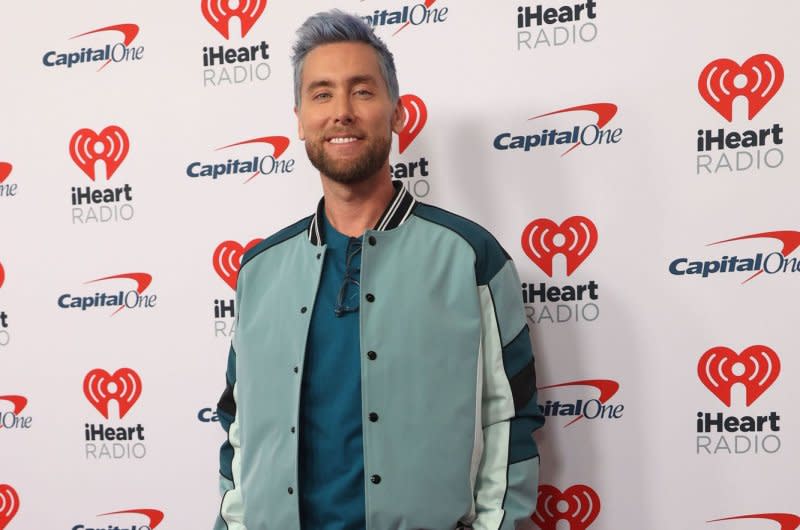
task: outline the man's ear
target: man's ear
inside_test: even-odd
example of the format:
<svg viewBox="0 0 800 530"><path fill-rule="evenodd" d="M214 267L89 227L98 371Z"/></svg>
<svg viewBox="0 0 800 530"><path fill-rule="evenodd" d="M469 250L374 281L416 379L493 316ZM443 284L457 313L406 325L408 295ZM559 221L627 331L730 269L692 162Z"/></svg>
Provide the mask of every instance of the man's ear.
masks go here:
<svg viewBox="0 0 800 530"><path fill-rule="evenodd" d="M392 131L398 134L402 129L404 125L406 117L406 113L405 109L402 104L401 100L398 98L396 105L393 111L392 118Z"/></svg>
<svg viewBox="0 0 800 530"><path fill-rule="evenodd" d="M303 141L305 140L305 136L302 124L300 120L299 114L299 110L297 106L294 107L294 112L297 119L298 129L298 135L300 140Z"/></svg>

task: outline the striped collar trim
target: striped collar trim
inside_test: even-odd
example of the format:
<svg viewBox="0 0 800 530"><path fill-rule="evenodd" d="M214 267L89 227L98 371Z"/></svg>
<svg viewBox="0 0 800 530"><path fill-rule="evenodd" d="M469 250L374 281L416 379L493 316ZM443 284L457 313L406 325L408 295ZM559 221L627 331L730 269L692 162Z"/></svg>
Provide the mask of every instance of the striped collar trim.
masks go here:
<svg viewBox="0 0 800 530"><path fill-rule="evenodd" d="M376 231L383 231L397 228L405 222L413 210L417 202L399 181L393 181L393 185L395 189L394 197L373 228ZM308 230L308 237L310 242L315 245L323 245L325 243L319 229L319 224L324 213L324 196L319 202L316 213L312 218Z"/></svg>

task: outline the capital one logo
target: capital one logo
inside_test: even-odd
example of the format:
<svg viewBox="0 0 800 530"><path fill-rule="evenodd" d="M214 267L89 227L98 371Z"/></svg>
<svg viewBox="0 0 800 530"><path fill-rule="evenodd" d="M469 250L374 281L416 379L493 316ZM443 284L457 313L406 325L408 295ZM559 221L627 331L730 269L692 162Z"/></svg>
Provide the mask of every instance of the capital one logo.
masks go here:
<svg viewBox="0 0 800 530"><path fill-rule="evenodd" d="M618 111L618 107L615 103L599 102L561 109L529 118L530 121L559 114L580 111L587 111L597 115L597 121L589 128L583 129L589 133L581 132L575 135L572 146L562 153L562 157L566 155L581 145L590 145L596 142L601 130L615 117ZM593 141L589 141L589 134L593 134L597 133ZM541 143L546 143L546 140Z"/></svg>
<svg viewBox="0 0 800 530"><path fill-rule="evenodd" d="M215 250L213 256L213 265L214 269L222 280L232 289L236 290L236 284L243 256L251 249L263 240L257 238L252 240L244 246L235 241L229 240L222 242Z"/></svg>
<svg viewBox="0 0 800 530"><path fill-rule="evenodd" d="M598 237L597 229L592 221L582 216L574 216L565 220L559 225L549 219L543 218L537 219L528 224L523 231L521 239L522 248L526 255L549 277L553 277L553 260L556 255L561 254L566 258L566 273L569 277L588 257L596 246Z"/></svg>
<svg viewBox="0 0 800 530"><path fill-rule="evenodd" d="M605 379L592 379L575 381L538 387L539 391L568 387L589 387L599 391L599 397L584 402L582 398L573 403L563 403L559 401L547 400L544 405L538 405L544 416L568 416L574 418L563 427L568 427L582 419L587 418L591 420L600 418L609 419L620 419L624 407L620 405L607 405L610 399L619 391L620 385L617 381Z"/></svg>
<svg viewBox="0 0 800 530"><path fill-rule="evenodd" d="M784 79L784 70L779 60L770 54L758 54L747 59L741 66L731 59L723 58L714 60L703 69L698 80L698 89L702 98L724 118L729 122L733 122L733 103L736 97L742 96L748 101L748 120L752 120L776 94L781 87Z"/></svg>
<svg viewBox="0 0 800 530"><path fill-rule="evenodd" d="M87 399L104 418L109 419L109 404L111 400L117 401L119 412L119 419L123 418L130 410L141 395L142 383L138 374L130 368L121 368L111 374L100 368L89 371L85 377L83 383L83 390Z"/></svg>
<svg viewBox="0 0 800 530"><path fill-rule="evenodd" d="M71 157L75 163L91 180L95 182L96 172L96 165L97 161L103 161L105 165L106 180L110 180L129 152L129 140L127 135L121 127L112 125L105 128L98 134L87 128L80 129L74 133L71 139L69 148Z"/></svg>
<svg viewBox="0 0 800 530"><path fill-rule="evenodd" d="M57 302L58 306L63 309L79 309L83 311L91 309L107 307L115 308L111 315L115 315L124 309L152 308L156 306L157 294L145 294L144 292L150 285L152 281L152 274L141 272L131 272L102 277L84 283L91 284L107 281L126 280L135 282L136 287L127 291L105 292L97 292L93 295L83 296L66 293L59 296Z"/></svg>
<svg viewBox="0 0 800 530"><path fill-rule="evenodd" d="M266 8L267 0L201 0L201 9L203 15L210 25L220 33L225 40L230 40L230 20L235 17L239 19L241 27L241 36L243 39L255 24Z"/></svg>
<svg viewBox="0 0 800 530"><path fill-rule="evenodd" d="M47 67L61 67L65 66L68 68L85 63L102 62L101 66L97 69L98 73L112 62L116 63L136 61L143 59L144 46L132 47L132 43L139 33L139 25L131 23L111 25L88 31L72 36L70 40L89 35L108 32L121 33L122 41L115 44L107 44L98 48L83 46L80 51L60 52L52 50L45 53L42 59L43 64Z"/></svg>
<svg viewBox="0 0 800 530"><path fill-rule="evenodd" d="M250 145L262 146L267 145L272 148L272 155L257 156L252 159L229 159L224 163L205 163L198 161L190 163L186 171L187 176L194 178L199 177L210 177L214 180L230 175L245 174L250 175L243 183L248 183L258 175L286 174L293 171L294 160L279 159L286 151L291 143L288 137L276 135L274 136L266 136L249 139L218 147L214 151L220 151L235 147Z"/></svg>
<svg viewBox="0 0 800 530"><path fill-rule="evenodd" d="M414 140L424 127L428 118L427 108L423 100L419 97L413 94L406 94L399 97L405 112L404 122L402 128L398 134L399 140L399 153L403 153Z"/></svg>
<svg viewBox="0 0 800 530"><path fill-rule="evenodd" d="M727 347L719 346L710 349L701 356L697 367L699 379L727 407L731 407L731 390L734 384L740 383L745 387L746 403L748 407L754 402L775 382L779 375L781 367L779 356L770 348L763 345L753 345L738 353Z"/></svg>
<svg viewBox="0 0 800 530"><path fill-rule="evenodd" d="M571 486L562 492L553 486L549 485L540 485L538 490L537 507L536 512L531 516L531 520L542 530L557 530L557 522L562 521L569 522L569 530L584 530L588 529L600 513L601 503L598 495L590 486L580 484Z"/></svg>
<svg viewBox="0 0 800 530"><path fill-rule="evenodd" d="M527 152L553 146L568 146L566 150L561 153L562 158L582 145L587 146L617 144L622 140L623 129L619 127L615 128L607 127L618 111L618 105L608 102L595 102L561 109L531 117L528 121L536 120L546 117L577 112L595 114L595 120L585 125L575 124L568 128L559 130L556 126L550 129L545 128L532 134L515 134L511 132L503 132L497 135L493 142L494 148L501 151L513 151L520 150Z"/></svg>
<svg viewBox="0 0 800 530"><path fill-rule="evenodd" d="M2 184L8 177L10 175L13 168L12 164L5 162L0 162L0 184Z"/></svg>
<svg viewBox="0 0 800 530"><path fill-rule="evenodd" d="M781 250L770 254L761 269L757 271L742 282L742 284L746 283L766 271L771 274L773 274L782 270L785 272L788 268L792 267L787 259L800 245L800 231L779 231L765 232L741 236L711 243L707 246L712 246L724 243L754 239L770 239L775 240L781 244ZM770 272L768 265L776 260L779 265ZM797 267L796 263L793 268Z"/></svg>
<svg viewBox="0 0 800 530"><path fill-rule="evenodd" d="M7 484L0 484L0 530L4 530L17 513L20 505L19 496L13 487Z"/></svg>
<svg viewBox="0 0 800 530"><path fill-rule="evenodd" d="M797 530L800 526L800 516L788 513L762 513L760 514L752 514L735 516L716 519L707 521L709 523L715 523L723 521L742 520L760 520L778 523L780 526L778 530ZM763 525L764 530L775 527L771 524L769 525Z"/></svg>

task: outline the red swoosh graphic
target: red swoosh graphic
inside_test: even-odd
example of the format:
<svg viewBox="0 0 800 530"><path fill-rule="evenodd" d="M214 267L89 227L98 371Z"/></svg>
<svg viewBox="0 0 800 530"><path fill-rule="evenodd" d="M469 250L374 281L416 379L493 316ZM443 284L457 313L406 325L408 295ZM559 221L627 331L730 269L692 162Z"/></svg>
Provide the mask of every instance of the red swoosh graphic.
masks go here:
<svg viewBox="0 0 800 530"><path fill-rule="evenodd" d="M410 23L411 22L407 22L404 24L397 30L391 35L394 36L409 25ZM437 0L425 0L425 4L426 8L430 8L435 2Z"/></svg>
<svg viewBox="0 0 800 530"><path fill-rule="evenodd" d="M594 380L583 380L564 383L539 387L538 390L543 390L562 387L573 386L590 386L599 390L600 394L598 401L604 404L614 396L618 391L620 386L618 382L611 380L598 379ZM582 414L564 426L566 428L584 417Z"/></svg>
<svg viewBox="0 0 800 530"><path fill-rule="evenodd" d="M123 35L123 43L127 48L138 34L139 30L138 25L129 23L113 25L93 30L70 37L70 40L79 37L100 32L109 31L120 31ZM99 71L106 67L111 61L109 58L98 70Z"/></svg>
<svg viewBox="0 0 800 530"><path fill-rule="evenodd" d="M796 530L800 525L800 517L796 515L787 513L765 513L761 514L756 514L736 516L711 520L706 522L713 522L744 519L764 519L776 522L780 524L780 530Z"/></svg>
<svg viewBox="0 0 800 530"><path fill-rule="evenodd" d="M286 151L290 143L289 138L284 136L267 136L263 137L260 137L231 144L217 148L216 151L236 146L257 143L266 143L272 145L274 150L274 158L277 159ZM257 171L244 182L246 183L253 179L258 173Z"/></svg>
<svg viewBox="0 0 800 530"><path fill-rule="evenodd" d="M776 239L782 243L782 248L781 253L785 258L800 246L800 232L796 231L772 231L737 237L708 244L707 246L711 246L723 243L741 240L751 239L766 238ZM746 283L765 271L762 270L758 271L742 282L742 284Z"/></svg>
<svg viewBox="0 0 800 530"><path fill-rule="evenodd" d="M123 514L137 514L142 515L148 518L149 522L148 526L152 529L154 529L161 523L164 518L164 514L161 511L152 509L134 509L132 510L126 510L99 514L99 516Z"/></svg>
<svg viewBox="0 0 800 530"><path fill-rule="evenodd" d="M0 162L0 183L2 183L10 174L13 168L12 164L5 162Z"/></svg>
<svg viewBox="0 0 800 530"><path fill-rule="evenodd" d="M23 396L17 395L3 395L5 396L0 396L0 400L10 401L14 406L14 414L17 415L24 409L28 402L27 398Z"/></svg>
<svg viewBox="0 0 800 530"><path fill-rule="evenodd" d="M558 110L529 118L529 121L543 117L575 111L589 111L597 114L598 118L596 124L598 128L602 128L611 121L612 118L616 115L618 108L616 104L603 102L589 104L576 106ZM581 142L576 142L573 146L562 154L562 157L578 147Z"/></svg>
<svg viewBox="0 0 800 530"><path fill-rule="evenodd" d="M0 396L0 400L8 401L12 403L14 407L14 414L15 416L20 414L27 404L28 400L24 396L16 395L6 395L4 396ZM4 428L0 424L0 429Z"/></svg>
<svg viewBox="0 0 800 530"><path fill-rule="evenodd" d="M129 279L135 281L137 284L136 292L141 295L145 289L149 286L152 281L152 276L147 273L124 273L126 274L121 274L104 277L85 282L85 284L89 284L105 280L116 279ZM112 316L122 310L126 306L122 305L112 314Z"/></svg>

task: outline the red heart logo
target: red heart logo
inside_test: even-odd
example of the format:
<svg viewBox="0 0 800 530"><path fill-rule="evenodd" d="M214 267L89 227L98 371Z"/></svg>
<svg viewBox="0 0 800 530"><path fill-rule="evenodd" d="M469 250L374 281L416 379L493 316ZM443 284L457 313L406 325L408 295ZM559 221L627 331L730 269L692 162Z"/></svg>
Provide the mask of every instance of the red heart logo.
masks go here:
<svg viewBox="0 0 800 530"><path fill-rule="evenodd" d="M571 275L593 250L597 243L598 235L596 227L588 218L581 216L574 216L567 219L559 226L549 219L541 218L533 221L527 225L523 231L521 239L522 248L526 255L548 276L552 278L553 259L555 255L561 254L565 255L567 268L566 272L567 276ZM556 241L556 236L562 236L562 240Z"/></svg>
<svg viewBox="0 0 800 530"><path fill-rule="evenodd" d="M106 168L106 180L110 180L112 176L127 156L129 149L129 139L124 130L117 126L113 125L105 128L98 134L87 128L81 129L75 132L70 141L70 156L79 168L93 181L95 180L95 163L99 160L104 160Z"/></svg>
<svg viewBox="0 0 800 530"><path fill-rule="evenodd" d="M235 290L239 271L242 259L245 253L262 241L262 239L253 239L247 245L243 246L238 242L230 240L222 242L215 250L213 256L213 265L216 272L231 288Z"/></svg>
<svg viewBox="0 0 800 530"><path fill-rule="evenodd" d="M4 530L17 513L20 504L18 495L14 488L7 484L0 484L0 530Z"/></svg>
<svg viewBox="0 0 800 530"><path fill-rule="evenodd" d="M427 108L422 99L415 95L411 94L407 94L400 97L401 104L405 110L405 117L403 126L398 134L399 140L399 153L403 153L421 131L425 125L427 120Z"/></svg>
<svg viewBox="0 0 800 530"><path fill-rule="evenodd" d="M0 287L2 287L5 279L5 272L1 262L0 264Z"/></svg>
<svg viewBox="0 0 800 530"><path fill-rule="evenodd" d="M0 184L2 184L10 174L13 168L12 164L5 162L0 162Z"/></svg>
<svg viewBox="0 0 800 530"><path fill-rule="evenodd" d="M95 369L89 372L84 379L83 387L86 399L108 420L108 405L113 398L118 404L120 420L124 417L141 395L142 387L141 379L136 372L128 368L120 368L112 375L102 369Z"/></svg>
<svg viewBox="0 0 800 530"><path fill-rule="evenodd" d="M780 89L784 78L783 68L779 60L770 54L759 54L750 58L740 66L731 59L723 58L714 60L703 69L698 80L698 89L704 100L730 123L733 117L733 102L736 97L743 96L749 102L748 119L752 120Z"/></svg>
<svg viewBox="0 0 800 530"><path fill-rule="evenodd" d="M558 521L563 520L568 521L570 530L584 530L588 528L600 513L601 505L600 499L597 493L587 485L580 484L569 487L563 493L552 485L540 485L538 490L537 507L536 512L531 516L531 520L542 530L556 530Z"/></svg>
<svg viewBox="0 0 800 530"><path fill-rule="evenodd" d="M731 388L736 383L742 383L746 390L746 406L749 406L763 394L777 379L781 369L780 360L776 353L769 347L762 345L755 345L747 348L739 354L729 348L721 346L711 348L702 355L697 366L698 375L702 383L727 406L731 407Z"/></svg>
<svg viewBox="0 0 800 530"><path fill-rule="evenodd" d="M229 22L231 18L235 16L239 19L241 27L241 37L244 38L256 22L266 8L267 0L252 0L239 2L238 8L230 8L229 2L224 2L217 0L201 0L201 4L202 14L211 25L227 40L229 39Z"/></svg>

